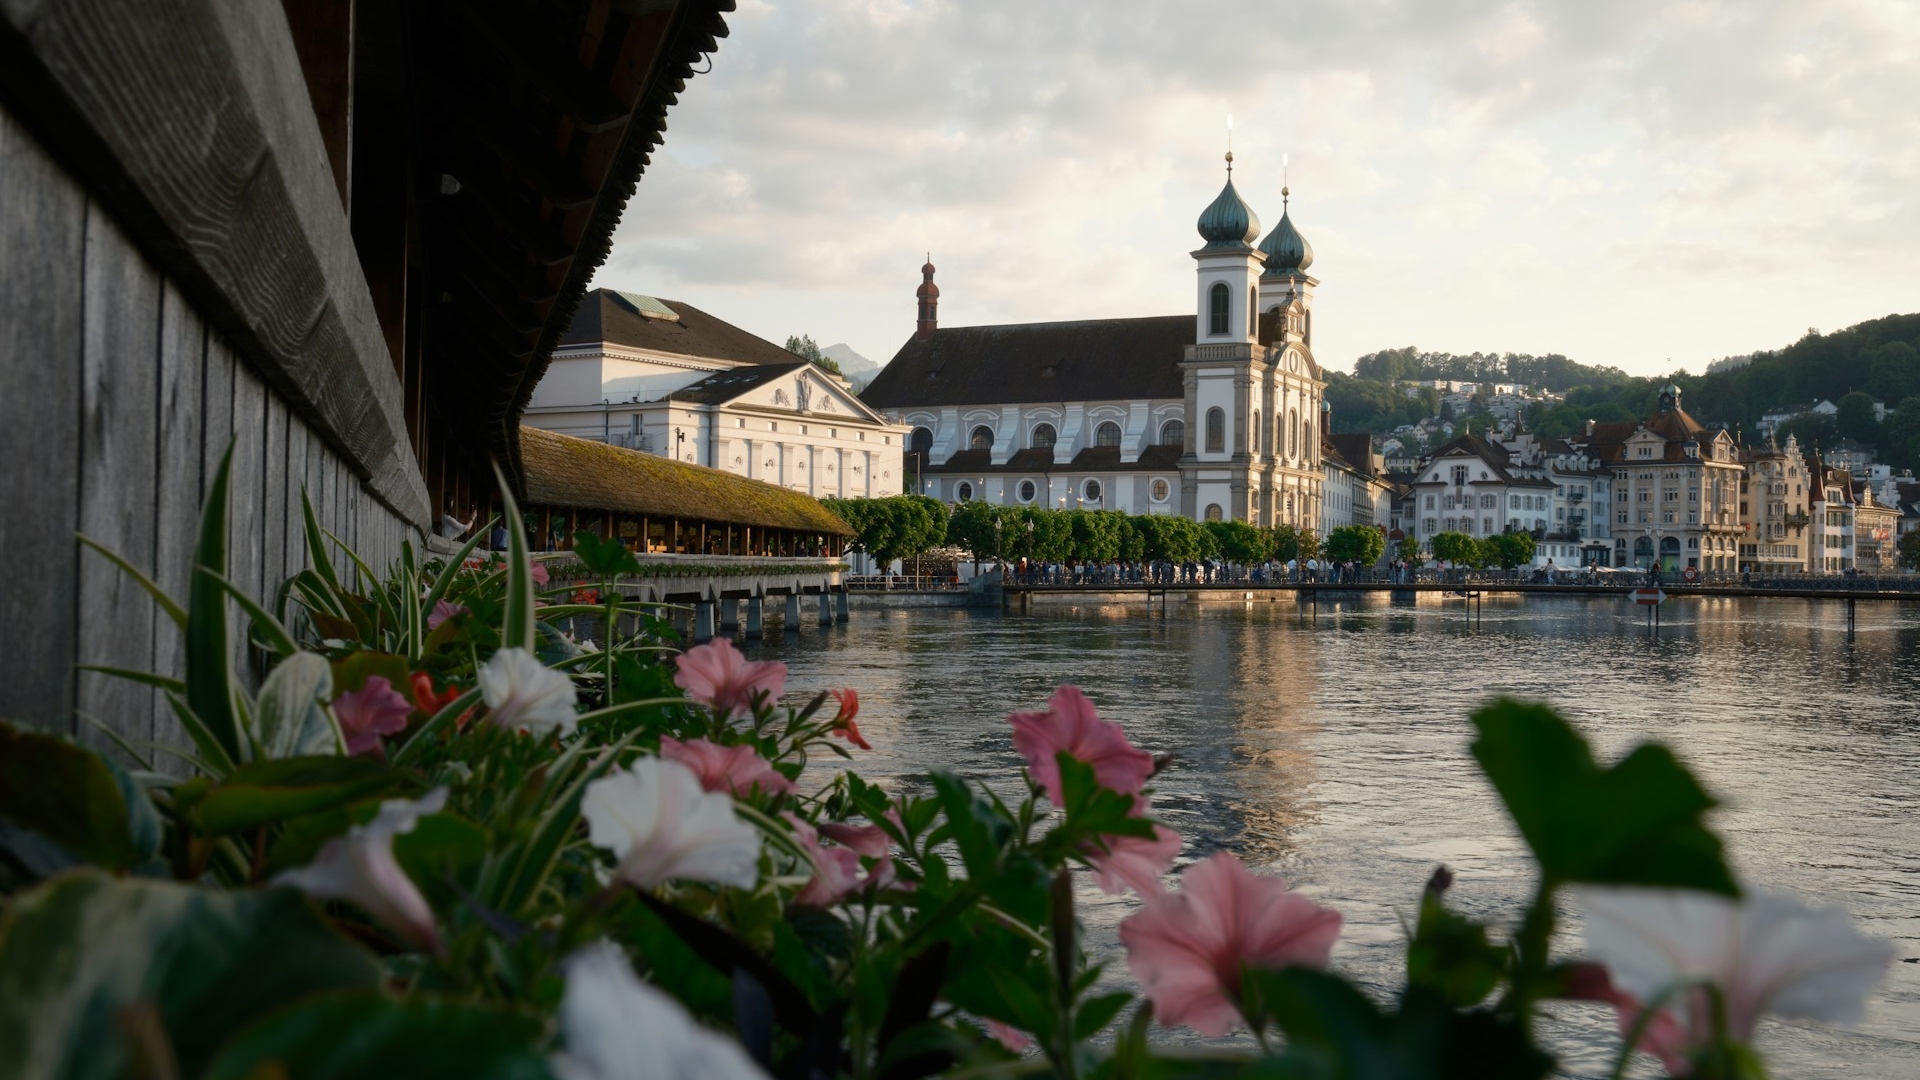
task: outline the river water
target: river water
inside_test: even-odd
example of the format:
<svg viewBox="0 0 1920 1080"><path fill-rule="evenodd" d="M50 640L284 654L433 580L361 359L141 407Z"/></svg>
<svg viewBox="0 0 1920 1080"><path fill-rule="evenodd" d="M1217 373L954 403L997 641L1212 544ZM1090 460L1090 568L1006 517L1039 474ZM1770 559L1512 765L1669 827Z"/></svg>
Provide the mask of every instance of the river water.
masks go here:
<svg viewBox="0 0 1920 1080"><path fill-rule="evenodd" d="M1848 643L1843 602L1712 599L1669 602L1658 637L1650 637L1641 611L1617 599L1489 596L1475 621L1458 601L1425 596L1417 604L1368 595L1306 609L1291 602L1209 605L1149 614L1139 606L1038 607L1028 616L946 609L856 611L847 626L773 638L748 651L790 665L790 691L853 685L862 695L861 728L877 749L855 763L863 775L921 792L925 769L943 767L1011 792L1020 765L1005 715L1041 707L1057 684L1075 682L1142 747L1178 755L1155 781L1157 813L1185 837L1182 865L1224 848L1345 914L1334 965L1385 998L1402 982L1402 928L1435 864L1456 873L1452 902L1472 915L1515 918L1533 887L1525 849L1469 753L1470 712L1494 693L1548 701L1577 723L1606 761L1649 739L1670 744L1724 805L1711 817L1741 878L1849 909L1865 932L1894 941L1898 958L1858 1026L1769 1021L1759 1038L1777 1079L1830 1076L1899 1080L1920 1076L1920 680L1920 607L1861 603L1853 642ZM1563 1004L1543 1028L1570 1076L1606 1076L1617 1043L1608 1009ZM1090 942L1119 984L1127 979L1114 928L1136 902L1103 896L1086 881L1080 891ZM1559 948L1578 949L1578 916L1569 911Z"/></svg>

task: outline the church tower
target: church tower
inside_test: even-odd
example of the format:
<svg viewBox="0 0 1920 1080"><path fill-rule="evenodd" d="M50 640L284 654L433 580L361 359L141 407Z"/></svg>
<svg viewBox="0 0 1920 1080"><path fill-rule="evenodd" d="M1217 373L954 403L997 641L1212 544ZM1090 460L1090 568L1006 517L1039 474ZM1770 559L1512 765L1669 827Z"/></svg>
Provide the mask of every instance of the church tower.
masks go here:
<svg viewBox="0 0 1920 1080"><path fill-rule="evenodd" d="M937 307L939 291L933 280L936 269L931 262L929 253L928 260L922 267L923 281L916 291L918 313L916 332L915 336L917 340L925 340L931 337L937 327Z"/></svg>
<svg viewBox="0 0 1920 1080"><path fill-rule="evenodd" d="M1289 212L1290 188L1283 185L1283 216L1259 247L1265 265L1259 281L1261 313L1272 311L1293 302L1296 308L1295 329L1306 346L1311 349L1312 311L1312 290L1319 282L1306 273L1314 258L1312 248L1291 221ZM1287 329L1283 318L1281 330Z"/></svg>
<svg viewBox="0 0 1920 1080"><path fill-rule="evenodd" d="M1197 264L1195 344L1187 347L1181 367L1185 386L1186 443L1182 460L1182 513L1197 520L1257 520L1257 490L1252 480L1251 463L1261 450L1261 412L1256 403L1261 390L1255 370L1265 352L1260 343L1258 278L1264 256L1255 246L1260 224L1231 181L1233 156L1227 152L1227 183L1196 223L1205 246L1191 253Z"/></svg>

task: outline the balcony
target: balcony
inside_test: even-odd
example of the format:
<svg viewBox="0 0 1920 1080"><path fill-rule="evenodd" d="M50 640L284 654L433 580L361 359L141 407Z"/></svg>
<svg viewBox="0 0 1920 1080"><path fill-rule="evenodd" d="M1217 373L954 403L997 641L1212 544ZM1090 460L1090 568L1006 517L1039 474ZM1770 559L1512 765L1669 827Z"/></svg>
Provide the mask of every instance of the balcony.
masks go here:
<svg viewBox="0 0 1920 1080"><path fill-rule="evenodd" d="M1254 344L1242 342L1234 343L1191 345L1185 346L1184 362L1209 362L1250 361L1253 357Z"/></svg>
<svg viewBox="0 0 1920 1080"><path fill-rule="evenodd" d="M1785 514L1783 522L1786 526L1797 530L1806 528L1810 523L1811 519L1810 514L1803 512Z"/></svg>
<svg viewBox="0 0 1920 1080"><path fill-rule="evenodd" d="M1587 496L1584 491L1575 491L1567 496L1569 502L1576 505L1582 503L1586 500Z"/></svg>

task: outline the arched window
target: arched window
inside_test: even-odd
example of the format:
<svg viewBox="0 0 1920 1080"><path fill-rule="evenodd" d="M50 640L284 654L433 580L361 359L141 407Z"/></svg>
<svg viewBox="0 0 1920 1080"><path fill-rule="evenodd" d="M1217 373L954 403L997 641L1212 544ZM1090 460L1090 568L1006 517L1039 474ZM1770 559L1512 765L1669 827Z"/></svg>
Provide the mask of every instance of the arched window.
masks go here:
<svg viewBox="0 0 1920 1080"><path fill-rule="evenodd" d="M1099 502L1102 497L1102 484L1096 479L1089 479L1085 484L1083 490L1084 499L1088 502Z"/></svg>
<svg viewBox="0 0 1920 1080"><path fill-rule="evenodd" d="M1250 286L1248 302L1248 338L1257 338L1257 313L1258 297L1257 286Z"/></svg>
<svg viewBox="0 0 1920 1080"><path fill-rule="evenodd" d="M1037 490L1033 480L1023 480L1018 487L1018 499L1024 503L1029 503L1034 500Z"/></svg>
<svg viewBox="0 0 1920 1080"><path fill-rule="evenodd" d="M1206 417L1206 451L1212 453L1224 453L1224 411L1217 407L1208 410Z"/></svg>
<svg viewBox="0 0 1920 1080"><path fill-rule="evenodd" d="M1057 442L1057 433L1053 425L1046 423L1041 423L1033 427L1030 438L1030 448L1049 448L1055 446Z"/></svg>
<svg viewBox="0 0 1920 1080"><path fill-rule="evenodd" d="M1228 331L1228 324L1230 296L1226 283L1215 283L1211 288L1209 294L1209 335L1225 335Z"/></svg>
<svg viewBox="0 0 1920 1080"><path fill-rule="evenodd" d="M968 502L972 500L973 496L973 488L971 483L962 480L956 487L956 496L959 502Z"/></svg>
<svg viewBox="0 0 1920 1080"><path fill-rule="evenodd" d="M1310 414L1303 422L1302 441L1302 453L1310 462L1314 457L1317 444L1314 433L1315 429L1312 418Z"/></svg>
<svg viewBox="0 0 1920 1080"><path fill-rule="evenodd" d="M1222 507L1218 504L1209 503L1204 512L1204 519L1207 521L1218 521L1222 520Z"/></svg>
<svg viewBox="0 0 1920 1080"><path fill-rule="evenodd" d="M1170 486L1167 480L1160 478L1155 478L1150 484L1150 495L1153 502L1162 503L1166 501L1170 492Z"/></svg>
<svg viewBox="0 0 1920 1080"><path fill-rule="evenodd" d="M1300 453L1299 444L1299 425L1297 410L1290 409L1288 415L1288 431L1289 444L1287 455L1290 459L1297 459Z"/></svg>
<svg viewBox="0 0 1920 1080"><path fill-rule="evenodd" d="M1109 421L1097 425L1095 436L1095 445L1103 447L1117 447L1121 444L1122 432L1120 426L1116 423Z"/></svg>
<svg viewBox="0 0 1920 1080"><path fill-rule="evenodd" d="M1184 446L1184 421L1177 419L1172 419L1164 422L1161 426L1159 434L1159 445L1165 445Z"/></svg>
<svg viewBox="0 0 1920 1080"><path fill-rule="evenodd" d="M933 441L933 433L928 427L915 427L910 435L909 450L914 453L924 453L929 452Z"/></svg>
<svg viewBox="0 0 1920 1080"><path fill-rule="evenodd" d="M973 428L970 439L970 448L974 450L990 450L994 443L994 435L991 429L984 424Z"/></svg>
<svg viewBox="0 0 1920 1080"><path fill-rule="evenodd" d="M1250 447L1251 451L1262 454L1267 453L1267 448L1264 444L1264 433L1261 423L1261 413L1257 409L1252 412L1251 430L1254 434L1254 439L1262 444Z"/></svg>

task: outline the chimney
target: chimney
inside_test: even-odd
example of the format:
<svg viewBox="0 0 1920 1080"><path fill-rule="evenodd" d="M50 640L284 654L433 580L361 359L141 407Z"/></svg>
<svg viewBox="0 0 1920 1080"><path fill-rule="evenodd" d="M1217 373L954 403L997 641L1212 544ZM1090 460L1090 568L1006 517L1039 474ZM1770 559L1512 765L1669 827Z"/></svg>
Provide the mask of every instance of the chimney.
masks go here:
<svg viewBox="0 0 1920 1080"><path fill-rule="evenodd" d="M937 327L937 307L939 291L933 280L936 267L931 263L929 252L928 260L922 267L923 281L916 292L918 304L918 319L915 337L918 341L930 339Z"/></svg>
<svg viewBox="0 0 1920 1080"><path fill-rule="evenodd" d="M1595 419L1589 418L1585 424L1585 433L1589 438L1594 434L1596 423Z"/></svg>

